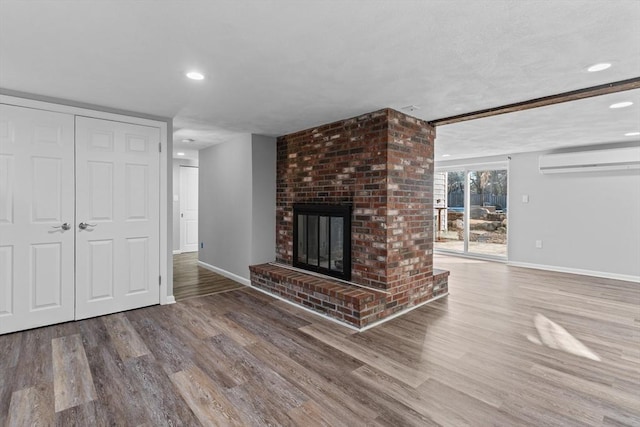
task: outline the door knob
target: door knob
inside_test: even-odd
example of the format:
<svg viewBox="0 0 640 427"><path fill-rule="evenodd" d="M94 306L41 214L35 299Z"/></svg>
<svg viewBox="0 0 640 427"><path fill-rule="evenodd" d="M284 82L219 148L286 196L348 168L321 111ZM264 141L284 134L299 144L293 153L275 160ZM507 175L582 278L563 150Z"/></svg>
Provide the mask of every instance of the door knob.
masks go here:
<svg viewBox="0 0 640 427"><path fill-rule="evenodd" d="M79 225L79 228L83 230L87 229L87 227L93 227L97 226L97 224L93 224L81 222Z"/></svg>
<svg viewBox="0 0 640 427"><path fill-rule="evenodd" d="M69 230L71 227L72 226L68 223L63 223L62 225L58 226L52 226L52 228L56 229Z"/></svg>

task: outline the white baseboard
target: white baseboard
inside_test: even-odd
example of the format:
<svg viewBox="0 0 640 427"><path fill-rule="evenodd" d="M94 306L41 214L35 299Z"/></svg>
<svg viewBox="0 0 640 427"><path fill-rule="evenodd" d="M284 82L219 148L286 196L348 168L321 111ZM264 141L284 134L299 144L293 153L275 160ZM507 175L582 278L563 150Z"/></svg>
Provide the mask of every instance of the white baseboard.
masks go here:
<svg viewBox="0 0 640 427"><path fill-rule="evenodd" d="M253 289L267 295L284 302L297 308L308 312L358 332L362 332L405 314L427 304L449 295L448 292L423 302L417 305L402 310L382 319L372 323L362 328L355 326L320 312L316 311L275 294L261 288L252 285L248 285Z"/></svg>
<svg viewBox="0 0 640 427"><path fill-rule="evenodd" d="M165 302L161 304L163 305L167 305L176 303L175 297L172 295L168 296L167 295Z"/></svg>
<svg viewBox="0 0 640 427"><path fill-rule="evenodd" d="M198 260L197 264L202 267L221 275L237 282L246 286L250 286L250 280L248 279L227 271L223 269L216 267L202 261Z"/></svg>
<svg viewBox="0 0 640 427"><path fill-rule="evenodd" d="M177 249L179 250L173 250L173 255L181 254L182 253L181 250Z"/></svg>
<svg viewBox="0 0 640 427"><path fill-rule="evenodd" d="M472 259L480 261L488 261L502 263L507 263L506 257L498 256L485 255L481 254L469 253L465 253L451 250L441 249L434 249L433 253L436 255L452 256L464 258Z"/></svg>
<svg viewBox="0 0 640 427"><path fill-rule="evenodd" d="M628 275L596 271L579 269L554 266L519 262L511 262L511 261L506 264L511 266L558 272L604 278L618 280L640 283L640 276Z"/></svg>
<svg viewBox="0 0 640 427"><path fill-rule="evenodd" d="M441 298L448 296L449 292L445 293L416 305L402 310L382 319L372 323L358 330L361 332L374 327L391 320L406 314L412 311L425 305L433 302Z"/></svg>
<svg viewBox="0 0 640 427"><path fill-rule="evenodd" d="M284 302L297 308L308 312L340 325L348 328L358 332L362 330L357 327L334 318L299 304L263 289L252 285L248 285L253 289L276 299Z"/></svg>

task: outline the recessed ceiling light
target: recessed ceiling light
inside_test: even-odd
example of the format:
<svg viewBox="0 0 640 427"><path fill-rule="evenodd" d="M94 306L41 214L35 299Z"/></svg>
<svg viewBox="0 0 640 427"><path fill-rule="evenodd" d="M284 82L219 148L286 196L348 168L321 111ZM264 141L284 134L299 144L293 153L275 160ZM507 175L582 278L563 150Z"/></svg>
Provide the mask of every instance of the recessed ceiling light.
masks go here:
<svg viewBox="0 0 640 427"><path fill-rule="evenodd" d="M626 136L636 136L640 135L640 132L629 132L624 134Z"/></svg>
<svg viewBox="0 0 640 427"><path fill-rule="evenodd" d="M611 64L609 63L597 63L599 64L595 64L587 68L587 71L590 72L596 72L605 70L611 67Z"/></svg>
<svg viewBox="0 0 640 427"><path fill-rule="evenodd" d="M633 105L633 102L627 101L623 102L615 103L609 106L609 108L614 109L624 108L629 106Z"/></svg>
<svg viewBox="0 0 640 427"><path fill-rule="evenodd" d="M182 139L181 142L186 143L190 143L195 142L195 140L190 138L184 138L186 139Z"/></svg>
<svg viewBox="0 0 640 427"><path fill-rule="evenodd" d="M183 152L177 152L176 154L179 156L183 156L186 154Z"/></svg>
<svg viewBox="0 0 640 427"><path fill-rule="evenodd" d="M450 154L443 154L442 157L450 157Z"/></svg>
<svg viewBox="0 0 640 427"><path fill-rule="evenodd" d="M204 79L204 75L201 73L196 71L192 71L185 74L189 78L193 80L202 80Z"/></svg>

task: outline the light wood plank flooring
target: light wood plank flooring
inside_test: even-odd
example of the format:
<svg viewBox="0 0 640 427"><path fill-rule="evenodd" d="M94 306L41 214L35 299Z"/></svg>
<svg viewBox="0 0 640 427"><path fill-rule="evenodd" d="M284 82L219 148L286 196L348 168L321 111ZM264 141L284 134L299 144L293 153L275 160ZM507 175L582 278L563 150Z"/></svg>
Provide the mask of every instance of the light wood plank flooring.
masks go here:
<svg viewBox="0 0 640 427"><path fill-rule="evenodd" d="M174 271L173 275L174 283L174 296L177 301L196 296L202 296L241 288L244 286L236 282L197 265L198 256L198 252L191 252L189 253L178 254L173 256L174 265Z"/></svg>
<svg viewBox="0 0 640 427"><path fill-rule="evenodd" d="M124 313L0 336L0 425L150 425L190 425L414 426L509 426L640 425L640 285L632 283L524 269L461 258L435 256L435 266L451 270L449 296L360 334L247 288Z"/></svg>

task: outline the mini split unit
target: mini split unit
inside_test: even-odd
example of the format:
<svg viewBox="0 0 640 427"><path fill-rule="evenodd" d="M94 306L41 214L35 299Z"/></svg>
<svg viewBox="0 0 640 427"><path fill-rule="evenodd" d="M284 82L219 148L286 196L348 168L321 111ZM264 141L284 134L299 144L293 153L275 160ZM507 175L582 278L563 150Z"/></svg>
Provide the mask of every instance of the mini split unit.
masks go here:
<svg viewBox="0 0 640 427"><path fill-rule="evenodd" d="M640 169L640 146L636 147L622 148L554 154L548 154L539 156L539 172L545 174L583 172L620 170L631 169Z"/></svg>

